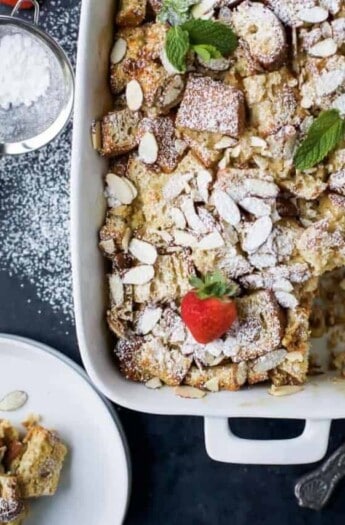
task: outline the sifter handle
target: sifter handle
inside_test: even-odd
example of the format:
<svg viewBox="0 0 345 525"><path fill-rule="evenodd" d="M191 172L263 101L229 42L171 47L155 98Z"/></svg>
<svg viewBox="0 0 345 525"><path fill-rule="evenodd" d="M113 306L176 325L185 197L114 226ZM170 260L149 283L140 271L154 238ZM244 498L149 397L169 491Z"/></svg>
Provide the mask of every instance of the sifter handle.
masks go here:
<svg viewBox="0 0 345 525"><path fill-rule="evenodd" d="M29 1L31 2L34 8L34 24L38 26L40 12L40 8L39 4L37 0L28 0ZM11 13L11 16L14 17L18 12L20 8L22 3L27 0L18 0L16 4Z"/></svg>

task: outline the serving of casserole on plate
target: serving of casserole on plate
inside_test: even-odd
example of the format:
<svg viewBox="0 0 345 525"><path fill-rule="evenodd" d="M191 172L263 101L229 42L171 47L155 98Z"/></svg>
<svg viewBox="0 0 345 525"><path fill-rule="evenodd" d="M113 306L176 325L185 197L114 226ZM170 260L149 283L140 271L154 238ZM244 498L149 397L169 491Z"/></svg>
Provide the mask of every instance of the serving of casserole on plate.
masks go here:
<svg viewBox="0 0 345 525"><path fill-rule="evenodd" d="M345 265L345 159L343 114L345 110L345 60L344 56L345 6L341 0L296 0L171 2L122 1L116 14L111 0L97 11L88 1L83 6L79 60L72 182L72 250L78 335L84 362L94 382L112 400L137 409L162 413L189 413L207 415L206 432L208 452L217 459L262 462L289 462L312 461L322 456L327 444L330 417L344 417L345 411L335 401L343 397L339 385L330 381L328 375L313 376L303 390L310 367L310 340L312 328L320 335L333 320L320 301L314 306L321 276ZM216 339L198 342L190 325L181 316L181 304L200 280L210 278L215 269L233 292L237 316ZM224 418L234 416L291 417L310 419L301 437L274 445L232 437ZM110 328L115 334L115 355L105 352L109 346L101 319L107 301L100 286L104 268L91 243L100 227L100 248L110 263L107 267L110 302L106 316ZM130 383L117 374L117 366L126 378L145 383L148 387L173 386L156 391ZM93 152L87 126L94 117L93 144L102 157ZM105 175L106 217L102 227L104 209L101 173ZM245 386L270 381L270 397L266 389ZM106 87L110 75L111 97Z"/></svg>

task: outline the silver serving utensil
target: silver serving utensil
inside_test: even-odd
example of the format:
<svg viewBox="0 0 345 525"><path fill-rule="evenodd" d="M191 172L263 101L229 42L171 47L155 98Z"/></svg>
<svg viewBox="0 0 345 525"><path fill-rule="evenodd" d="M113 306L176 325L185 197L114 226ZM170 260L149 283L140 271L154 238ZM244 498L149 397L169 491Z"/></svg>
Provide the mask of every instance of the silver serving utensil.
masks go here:
<svg viewBox="0 0 345 525"><path fill-rule="evenodd" d="M326 504L330 498L334 489L337 484L345 475L345 444L340 447L319 467L310 473L302 477L295 486L295 494L300 506L316 510L321 510Z"/></svg>

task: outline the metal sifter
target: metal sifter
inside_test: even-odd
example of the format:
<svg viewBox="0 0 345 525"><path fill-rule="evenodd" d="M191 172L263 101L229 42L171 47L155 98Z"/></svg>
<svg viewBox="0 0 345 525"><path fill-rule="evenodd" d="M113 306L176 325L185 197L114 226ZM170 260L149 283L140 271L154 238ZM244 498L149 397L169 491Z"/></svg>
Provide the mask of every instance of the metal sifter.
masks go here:
<svg viewBox="0 0 345 525"><path fill-rule="evenodd" d="M24 0L19 0L13 10L10 16L0 16L0 40L8 35L24 35L32 40L35 46L39 45L44 54L48 64L49 76L49 84L45 92L34 102L29 105L22 104L10 106L6 108L0 105L0 156L5 154L14 155L33 151L47 144L59 134L68 122L72 111L74 92L74 75L70 62L61 47L48 35L38 27L40 8L37 0L30 0L34 7L34 19L31 23L16 16Z"/></svg>

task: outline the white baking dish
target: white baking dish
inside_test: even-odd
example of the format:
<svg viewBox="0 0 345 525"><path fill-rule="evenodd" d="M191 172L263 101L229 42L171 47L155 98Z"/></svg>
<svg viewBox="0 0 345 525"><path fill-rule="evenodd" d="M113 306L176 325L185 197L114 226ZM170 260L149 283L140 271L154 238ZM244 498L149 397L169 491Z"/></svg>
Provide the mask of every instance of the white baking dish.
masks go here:
<svg viewBox="0 0 345 525"><path fill-rule="evenodd" d="M127 381L122 377L115 366L111 351L111 343L104 319L106 305L104 260L97 248L98 230L104 220L105 206L102 177L107 165L93 150L90 138L90 122L96 117L102 116L112 105L108 89L108 58L112 40L114 0L83 0L79 38L72 167L72 251L75 309L77 329L81 355L88 374L100 391L115 403L136 410L150 413L175 415L179 414L204 416L205 420L205 440L208 454L215 460L240 463L287 464L315 462L325 454L327 448L331 419L345 417L345 384L333 383L328 376L318 376L304 391L291 396L277 398L267 395L267 387L257 387L234 393L225 392L209 395L200 400L181 399L175 396L172 389L164 388L158 391L149 390L142 385ZM287 440L263 441L241 439L230 433L227 417L293 418L306 420L305 430L299 437Z"/></svg>

